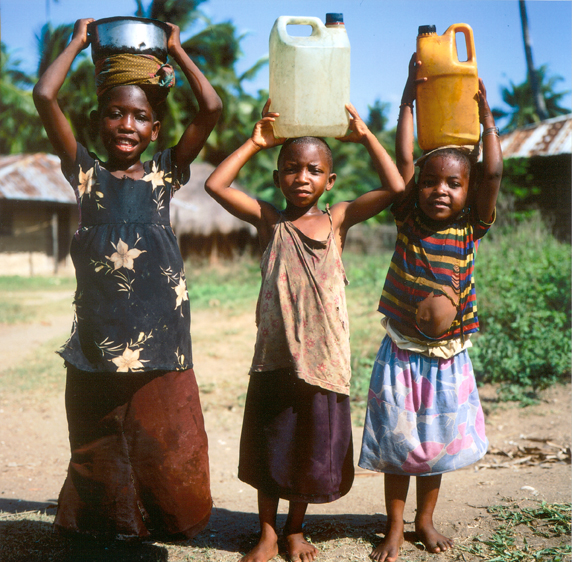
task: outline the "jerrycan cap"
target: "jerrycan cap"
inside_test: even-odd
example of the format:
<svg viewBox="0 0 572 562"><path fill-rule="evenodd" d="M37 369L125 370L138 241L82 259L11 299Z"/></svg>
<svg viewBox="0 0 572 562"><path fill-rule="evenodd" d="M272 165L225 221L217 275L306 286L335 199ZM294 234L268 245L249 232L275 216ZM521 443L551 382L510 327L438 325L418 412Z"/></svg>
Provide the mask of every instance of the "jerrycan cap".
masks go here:
<svg viewBox="0 0 572 562"><path fill-rule="evenodd" d="M344 24L343 17L343 13L326 13L326 19L325 24L326 26L333 25L342 25Z"/></svg>
<svg viewBox="0 0 572 562"><path fill-rule="evenodd" d="M422 35L435 34L436 32L436 26L434 25L423 25L418 27L418 35Z"/></svg>

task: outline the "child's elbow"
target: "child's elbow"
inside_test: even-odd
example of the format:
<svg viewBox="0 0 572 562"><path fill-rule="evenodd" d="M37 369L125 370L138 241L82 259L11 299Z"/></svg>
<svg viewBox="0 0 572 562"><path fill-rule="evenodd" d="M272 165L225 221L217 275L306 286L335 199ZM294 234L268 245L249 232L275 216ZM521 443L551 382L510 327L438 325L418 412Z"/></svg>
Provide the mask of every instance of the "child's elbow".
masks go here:
<svg viewBox="0 0 572 562"><path fill-rule="evenodd" d="M402 177L400 175L398 179L397 179L393 182L392 183L390 187L391 191L395 198L396 197L401 196L405 191L405 183Z"/></svg>
<svg viewBox="0 0 572 562"><path fill-rule="evenodd" d="M212 198L216 192L215 183L211 180L210 176L206 181L204 185L205 190Z"/></svg>
<svg viewBox="0 0 572 562"><path fill-rule="evenodd" d="M218 120L222 112L223 108L223 104L221 99L218 94L214 93L214 95L209 98L206 103L203 112L214 117Z"/></svg>
<svg viewBox="0 0 572 562"><path fill-rule="evenodd" d="M39 82L34 86L32 93L33 99L36 106L42 105L51 101L51 97L49 93L45 87Z"/></svg>
<svg viewBox="0 0 572 562"><path fill-rule="evenodd" d="M498 183L501 181L503 172L503 163L501 159L496 165L492 166L485 170L484 175L484 180L489 183L495 182Z"/></svg>

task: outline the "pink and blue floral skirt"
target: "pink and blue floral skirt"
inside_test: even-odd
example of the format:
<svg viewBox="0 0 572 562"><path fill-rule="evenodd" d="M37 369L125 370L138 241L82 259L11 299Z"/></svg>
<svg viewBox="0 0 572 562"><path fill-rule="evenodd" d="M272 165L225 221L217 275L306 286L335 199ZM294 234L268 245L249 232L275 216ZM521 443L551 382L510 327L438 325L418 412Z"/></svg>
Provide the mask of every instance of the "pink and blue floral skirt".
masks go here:
<svg viewBox="0 0 572 562"><path fill-rule="evenodd" d="M382 343L374 364L369 390L368 403L359 466L365 469L392 474L422 476L435 475L459 469L475 463L485 455L488 446L483 413L479 398L471 362L466 349L450 359L433 358L399 349L387 335Z"/></svg>

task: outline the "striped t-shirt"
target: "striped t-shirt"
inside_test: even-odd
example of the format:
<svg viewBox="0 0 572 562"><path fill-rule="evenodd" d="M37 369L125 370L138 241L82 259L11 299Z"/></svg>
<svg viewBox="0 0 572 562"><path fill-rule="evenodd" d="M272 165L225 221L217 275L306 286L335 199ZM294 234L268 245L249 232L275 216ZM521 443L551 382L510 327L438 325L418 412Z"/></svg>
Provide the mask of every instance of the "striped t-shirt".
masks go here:
<svg viewBox="0 0 572 562"><path fill-rule="evenodd" d="M418 304L433 292L443 294L441 287L450 286L459 298L459 306L457 315L449 330L437 339L446 340L478 331L478 323L475 288L473 277L475 255L479 241L492 225L479 220L475 210L470 210L458 216L454 221L445 223L429 219L415 205L415 199L411 195L400 205L392 208L398 231L395 249L377 310L389 318L407 324L419 332L415 319Z"/></svg>

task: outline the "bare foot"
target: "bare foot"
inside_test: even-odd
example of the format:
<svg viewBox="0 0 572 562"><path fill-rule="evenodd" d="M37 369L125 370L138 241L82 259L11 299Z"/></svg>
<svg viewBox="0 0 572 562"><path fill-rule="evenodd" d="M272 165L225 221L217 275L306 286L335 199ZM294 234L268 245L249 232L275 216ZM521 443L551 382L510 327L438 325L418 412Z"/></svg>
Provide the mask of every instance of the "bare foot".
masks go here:
<svg viewBox="0 0 572 562"><path fill-rule="evenodd" d="M421 541L429 552L434 553L440 553L446 551L454 546L454 541L438 532L431 523L423 526L416 523L416 533Z"/></svg>
<svg viewBox="0 0 572 562"><path fill-rule="evenodd" d="M312 562L317 556L319 552L317 548L312 545L305 540L303 533L294 533L286 535L287 547L287 551L292 562Z"/></svg>
<svg viewBox="0 0 572 562"><path fill-rule="evenodd" d="M382 542L374 549L370 555L371 559L377 562L393 562L397 560L399 555L400 549L404 541L404 527L403 523L395 523L390 526Z"/></svg>
<svg viewBox="0 0 572 562"><path fill-rule="evenodd" d="M277 537L275 534L274 537L263 536L255 547L240 560L240 562L267 562L278 555L278 546Z"/></svg>

